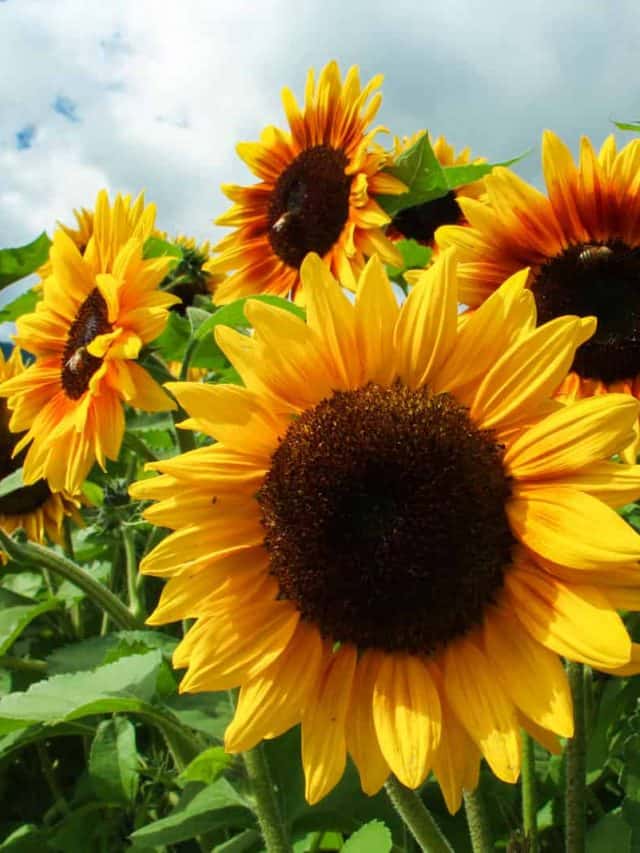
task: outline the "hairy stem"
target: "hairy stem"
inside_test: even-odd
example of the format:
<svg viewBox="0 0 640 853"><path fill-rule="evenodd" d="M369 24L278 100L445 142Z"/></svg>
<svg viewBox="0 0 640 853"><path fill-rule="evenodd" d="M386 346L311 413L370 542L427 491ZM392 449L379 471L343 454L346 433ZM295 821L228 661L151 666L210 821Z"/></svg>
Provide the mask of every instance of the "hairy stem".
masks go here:
<svg viewBox="0 0 640 853"><path fill-rule="evenodd" d="M124 604L112 593L85 570L66 557L36 543L31 542L19 543L0 530L0 545L13 559L22 564L47 569L70 581L78 587L96 604L109 615L115 625L122 629L136 629L141 627L141 622L133 616Z"/></svg>
<svg viewBox="0 0 640 853"><path fill-rule="evenodd" d="M584 668L582 664L569 662L567 668L574 709L574 736L568 741L566 749L565 845L566 843L566 853L585 853L586 795L586 741L584 675Z"/></svg>
<svg viewBox="0 0 640 853"><path fill-rule="evenodd" d="M386 792L393 806L422 849L428 853L453 853L453 849L443 834L417 792L406 787L399 782L395 776L390 776L385 785Z"/></svg>

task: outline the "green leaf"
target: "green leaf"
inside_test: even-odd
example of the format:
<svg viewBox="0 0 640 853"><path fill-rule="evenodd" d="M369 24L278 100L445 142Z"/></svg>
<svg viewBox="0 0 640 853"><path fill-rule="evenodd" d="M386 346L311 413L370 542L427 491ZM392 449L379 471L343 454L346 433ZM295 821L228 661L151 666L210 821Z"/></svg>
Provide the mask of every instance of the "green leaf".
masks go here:
<svg viewBox="0 0 640 853"><path fill-rule="evenodd" d="M392 848L392 838L391 833L384 823L377 820L373 820L362 827L347 840L342 849L345 853L389 853Z"/></svg>
<svg viewBox="0 0 640 853"><path fill-rule="evenodd" d="M408 188L408 192L400 195L384 195L376 196L376 200L391 217L403 210L440 198L456 188L480 179L489 173L495 166L510 166L528 156L529 151L508 160L495 163L468 164L457 166L444 167L439 163L426 132L415 144L398 157L394 165L386 171L404 182Z"/></svg>
<svg viewBox="0 0 640 853"><path fill-rule="evenodd" d="M23 487L23 470L21 466L20 468L14 471L0 480L0 498Z"/></svg>
<svg viewBox="0 0 640 853"><path fill-rule="evenodd" d="M176 640L160 632L147 629L143 631L121 631L112 633L102 637L93 637L57 648L47 658L49 672L54 675L92 670L104 664L114 662L108 658L114 654L114 650L119 650L118 661L122 656L123 644L128 644L131 649L144 647L145 651L160 650L169 655L175 646Z"/></svg>
<svg viewBox="0 0 640 853"><path fill-rule="evenodd" d="M197 336L197 331L202 324L207 321L213 316L211 312L198 307L188 306L186 312L191 328L192 335Z"/></svg>
<svg viewBox="0 0 640 853"><path fill-rule="evenodd" d="M396 279L408 270L425 268L431 260L432 250L428 247L423 245L412 239L406 239L396 242L395 247L401 254L404 262L402 268L397 268L390 266L386 269L390 278Z"/></svg>
<svg viewBox="0 0 640 853"><path fill-rule="evenodd" d="M38 616L59 607L60 603L56 599L51 598L39 604L13 607L0 610L0 654L5 654L28 625Z"/></svg>
<svg viewBox="0 0 640 853"><path fill-rule="evenodd" d="M627 131L640 132L640 121L632 122L620 122L614 120L615 126L620 130Z"/></svg>
<svg viewBox="0 0 640 853"><path fill-rule="evenodd" d="M197 343L193 351L190 364L195 367L203 367L224 375L229 369L229 363L221 349L216 344L213 332L217 326L222 325L243 329L250 328L250 324L245 315L244 310L247 299L257 300L290 312L303 319L306 317L304 309L294 303L280 297L271 295L258 295L243 298L218 308L214 314L209 314L197 328L194 334L194 339ZM229 381L236 382L236 377L232 376Z"/></svg>
<svg viewBox="0 0 640 853"><path fill-rule="evenodd" d="M153 348L159 351L165 360L169 361L176 360L181 361L184 355L185 350L191 335L191 328L190 323L187 317L182 316L174 311L170 311L168 321L163 333L153 342Z"/></svg>
<svg viewBox="0 0 640 853"><path fill-rule="evenodd" d="M198 790L195 785L189 785L185 790L179 803L170 815L137 830L130 837L137 842L143 842L152 846L174 844L221 827L245 828L254 826L254 819L244 800L226 779L219 779L214 784Z"/></svg>
<svg viewBox="0 0 640 853"><path fill-rule="evenodd" d="M228 841L221 844L217 844L215 848L215 853L241 853L254 847L256 843L260 840L260 833L256 830L250 829L246 829Z"/></svg>
<svg viewBox="0 0 640 853"><path fill-rule="evenodd" d="M144 259L150 259L169 256L179 261L183 258L183 253L182 248L178 245L153 236L146 239L143 249L143 255Z"/></svg>
<svg viewBox="0 0 640 853"><path fill-rule="evenodd" d="M51 242L46 233L42 232L35 240L30 243L20 247L0 250L0 290L13 282L21 279L32 273L45 263L48 257Z"/></svg>
<svg viewBox="0 0 640 853"><path fill-rule="evenodd" d="M46 833L41 830L33 824L25 824L12 832L4 840L0 845L0 850L3 853L41 853L55 850L47 842Z"/></svg>
<svg viewBox="0 0 640 853"><path fill-rule="evenodd" d="M104 499L104 491L99 485L88 480L85 480L82 487L82 492L89 502L94 506L102 506Z"/></svg>
<svg viewBox="0 0 640 853"><path fill-rule="evenodd" d="M120 716L102 721L99 725L90 749L89 770L92 786L97 796L102 800L128 803L133 801L137 791L139 776L139 761L136 747L135 728L129 720Z"/></svg>
<svg viewBox="0 0 640 853"><path fill-rule="evenodd" d="M508 167L522 160L530 154L532 149L531 148L519 155L508 160L492 163L474 163L445 167L443 167L449 190L453 190L461 186L472 183L484 177L492 171L496 166Z"/></svg>
<svg viewBox="0 0 640 853"><path fill-rule="evenodd" d="M167 697L162 704L184 725L222 741L226 728L231 720L233 713L228 694L224 692L204 692L196 694L181 694Z"/></svg>
<svg viewBox="0 0 640 853"><path fill-rule="evenodd" d="M631 840L632 830L620 814L608 814L601 819L588 831L586 839L586 853L625 853L631 853Z"/></svg>
<svg viewBox="0 0 640 853"><path fill-rule="evenodd" d="M148 711L148 704L155 691L157 675L162 659L160 651L154 651L141 655L133 655L92 671L60 675L36 683L24 692L12 693L0 699L0 735L36 723L54 723L73 720L90 715L126 711L142 713Z"/></svg>
<svg viewBox="0 0 640 853"><path fill-rule="evenodd" d="M202 782L206 784L211 784L216 781L233 762L234 758L233 755L227 754L222 746L214 746L205 750L192 761L179 776L180 782Z"/></svg>
<svg viewBox="0 0 640 853"><path fill-rule="evenodd" d="M376 200L390 216L394 216L401 210L444 196L449 190L445 173L432 148L426 132L417 142L399 156L393 166L386 171L404 182L408 189L406 193L399 195L376 195Z"/></svg>
<svg viewBox="0 0 640 853"><path fill-rule="evenodd" d="M5 322L12 322L22 315L33 312L40 298L40 294L36 291L31 289L23 293L0 309L0 323Z"/></svg>

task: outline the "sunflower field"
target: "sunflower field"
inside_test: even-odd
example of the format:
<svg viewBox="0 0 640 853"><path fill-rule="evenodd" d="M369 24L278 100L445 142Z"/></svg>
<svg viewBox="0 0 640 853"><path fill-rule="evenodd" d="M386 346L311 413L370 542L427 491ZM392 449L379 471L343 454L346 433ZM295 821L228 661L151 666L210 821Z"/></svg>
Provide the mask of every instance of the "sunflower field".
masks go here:
<svg viewBox="0 0 640 853"><path fill-rule="evenodd" d="M282 95L287 128L266 127L259 140L236 147L256 182L222 187L232 206L216 222L230 230L216 246L158 230L155 207L142 196L101 193L48 236L0 250L0 289L26 279L0 311L0 322L14 324L0 356L0 853L210 853L412 853L639 853L640 844L640 465L640 137L618 150L613 134L597 149L583 137L577 160L554 132L542 134L543 191L528 184L511 169L521 157L497 164L453 148L442 136L375 127L381 77L362 85L355 67L343 76L332 61L316 76L309 71L302 106L287 88Z"/></svg>

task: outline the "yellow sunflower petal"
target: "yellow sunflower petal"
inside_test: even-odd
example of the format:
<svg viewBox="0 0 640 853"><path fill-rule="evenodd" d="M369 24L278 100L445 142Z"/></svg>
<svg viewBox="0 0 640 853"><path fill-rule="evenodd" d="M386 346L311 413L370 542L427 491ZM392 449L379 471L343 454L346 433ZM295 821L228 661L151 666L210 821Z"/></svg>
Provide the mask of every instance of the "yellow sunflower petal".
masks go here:
<svg viewBox="0 0 640 853"><path fill-rule="evenodd" d="M317 688L314 698L306 707L302 719L302 758L305 774L305 797L312 806L329 792L341 778L346 764L346 745L345 726L357 656L355 647L344 645L334 654Z"/></svg>
<svg viewBox="0 0 640 853"><path fill-rule="evenodd" d="M402 783L411 788L416 788L425 780L430 768L434 751L440 739L442 721L439 696L427 665L414 655L385 654L380 662L373 694L373 719L381 751L390 768Z"/></svg>
<svg viewBox="0 0 640 853"><path fill-rule="evenodd" d="M390 768L381 751L373 720L373 694L381 658L380 652L366 651L359 657L352 687L351 702L346 722L347 748L358 770L363 791L370 796L375 795L383 785L390 772Z"/></svg>
<svg viewBox="0 0 640 853"><path fill-rule="evenodd" d="M431 376L437 376L438 370L446 361L454 345L456 334L457 296L455 285L455 255L449 251L442 254L434 266L427 270L412 291L401 309L396 325L394 342L397 352L397 368L399 376L407 386L413 389L428 383Z"/></svg>
<svg viewBox="0 0 640 853"><path fill-rule="evenodd" d="M595 568L626 563L640 559L640 536L610 508L590 495L563 485L527 483L519 486L505 508L513 531L517 538L533 551L554 562L574 568Z"/></svg>
<svg viewBox="0 0 640 853"><path fill-rule="evenodd" d="M480 749L496 776L504 781L516 782L520 771L520 737L513 704L495 679L490 663L470 639L462 639L447 648L444 654L444 686L448 701L470 736Z"/></svg>
<svg viewBox="0 0 640 853"><path fill-rule="evenodd" d="M505 580L505 591L513 610L528 632L541 644L570 660L583 662L595 667L617 667L628 664L631 650L631 644L622 620L612 609L604 595L594 588L583 586L570 586L539 572L520 569L507 573Z"/></svg>
<svg viewBox="0 0 640 853"><path fill-rule="evenodd" d="M557 655L536 642L522 627L515 616L503 607L497 607L492 610L484 624L484 642L487 656L503 688L519 710L542 727L565 737L573 736L573 718L571 696L566 675Z"/></svg>
<svg viewBox="0 0 640 853"><path fill-rule="evenodd" d="M580 400L550 415L524 433L509 446L504 457L504 462L511 474L519 480L533 478L558 478L592 463L606 459L625 446L631 439L640 408L638 402L629 396L618 394L611 394Z"/></svg>

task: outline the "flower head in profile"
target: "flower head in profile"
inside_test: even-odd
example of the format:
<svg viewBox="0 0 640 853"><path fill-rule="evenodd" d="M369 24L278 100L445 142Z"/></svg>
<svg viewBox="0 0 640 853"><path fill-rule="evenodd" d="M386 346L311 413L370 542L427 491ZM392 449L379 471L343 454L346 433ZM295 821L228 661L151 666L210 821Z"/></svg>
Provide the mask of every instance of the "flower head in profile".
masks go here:
<svg viewBox="0 0 640 853"><path fill-rule="evenodd" d="M640 140L633 140L618 153L614 137L610 136L597 154L588 138L581 139L579 164L575 163L567 146L552 132L545 131L542 142L542 163L547 192L543 194L505 168L496 168L485 180L489 205L465 198L459 201L470 227L445 226L437 231L436 240L441 247L456 246L460 254L460 299L473 308L481 304L507 277L523 267L530 267L528 284L534 296L540 323L567 314L597 317L597 331L576 353L570 378L563 388L577 398L611 390L640 396L640 226L636 212L639 200L640 160Z"/></svg>
<svg viewBox="0 0 640 853"><path fill-rule="evenodd" d="M178 262L170 271L162 283L162 288L179 297L180 302L172 306L172 310L184 315L188 306L196 305L197 297L212 299L217 287L225 279L224 275L215 275L207 271L207 265L211 259L212 249L208 240L198 244L194 238L179 235L172 241L182 251L182 256ZM172 240L165 234L161 234L162 238L166 240Z"/></svg>
<svg viewBox="0 0 640 853"><path fill-rule="evenodd" d="M41 479L28 486L19 486L0 497L0 529L9 534L21 527L29 539L42 544L47 537L51 542L62 543L62 528L65 517L70 517L77 523L81 523L79 512L81 502L78 496L71 495L66 492L52 492L45 479ZM22 467L25 454L24 450L15 457L13 453L20 437L9 430L9 412L5 400L0 399L0 479L4 479L18 471ZM23 374L25 369L19 349L15 348L8 359L0 352L0 381Z"/></svg>
<svg viewBox="0 0 640 853"><path fill-rule="evenodd" d="M99 194L95 210L92 235L82 256L74 241L61 228L56 232L50 254L51 273L43 282L43 297L33 313L18 318L16 342L37 358L25 371L0 384L0 395L8 398L11 431L24 433L16 446L16 453L28 446L24 462L23 475L26 486L45 478L53 491L77 492L95 460L103 467L107 458L117 458L124 430L123 403L150 411L174 408L172 400L137 362L142 346L157 337L163 330L168 318L168 309L178 298L157 289L167 270L167 258L143 260L143 246L153 227L154 209L151 205L135 220L125 199L118 195L112 207L104 190Z"/></svg>
<svg viewBox="0 0 640 853"><path fill-rule="evenodd" d="M484 195L484 180L480 179L461 186L441 197L403 210L393 217L389 230L390 237L411 239L433 248L435 231L442 225L463 225L467 222L457 199L462 198L481 199ZM441 166L446 167L484 163L486 158L471 158L471 150L467 147L456 153L454 148L442 134L432 144L433 151ZM421 131L410 137L396 141L394 154L396 158L405 152L423 137L426 131Z"/></svg>
<svg viewBox="0 0 640 853"><path fill-rule="evenodd" d="M386 262L400 264L401 260L382 229L391 221L374 199L377 194L397 194L406 190L404 184L383 171L390 157L372 141L378 130L368 129L381 103L381 94L373 94L382 81L378 76L361 89L357 67L350 68L343 82L336 62L331 62L323 69L316 84L313 71L309 72L302 111L288 88L283 91L283 102L290 128L289 132L267 126L259 142L238 144L238 153L260 181L249 187L230 185L222 188L235 205L216 222L236 229L216 246L219 254L205 267L212 273L232 273L216 290L216 301L220 304L255 293L287 294L299 290L301 263L308 252L317 252L345 286L354 289L358 272L363 268L365 257L377 254Z"/></svg>
<svg viewBox="0 0 640 853"><path fill-rule="evenodd" d="M196 620L175 652L174 665L186 668L182 691L222 690L240 685L237 710L224 739L228 751L242 751L301 722L307 800L317 802L339 781L350 753L367 794L376 792L391 771L409 787L418 787L433 769L452 812L459 807L462 789L475 787L481 755L500 779L513 782L519 774L521 726L546 744L572 733L572 707L561 655L609 671L634 670L639 656L616 609L640 606L640 538L611 508L640 494L640 468L606 461L628 440L639 404L626 395L610 395L563 406L549 398L570 367L576 350L595 330L594 320L562 316L536 329L534 297L526 287L527 271L514 276L462 324L458 325L455 258L445 251L399 309L379 260L371 258L359 280L353 305L317 256L306 259L301 272L307 299L307 322L274 306L249 300L245 309L255 336L220 327L216 339L243 378L244 387L173 382L171 389L190 417L183 426L216 438L217 443L150 466L161 474L132 486L133 496L158 501L145 512L149 521L174 531L142 561L141 571L168 579L151 625L190 617Z"/></svg>

